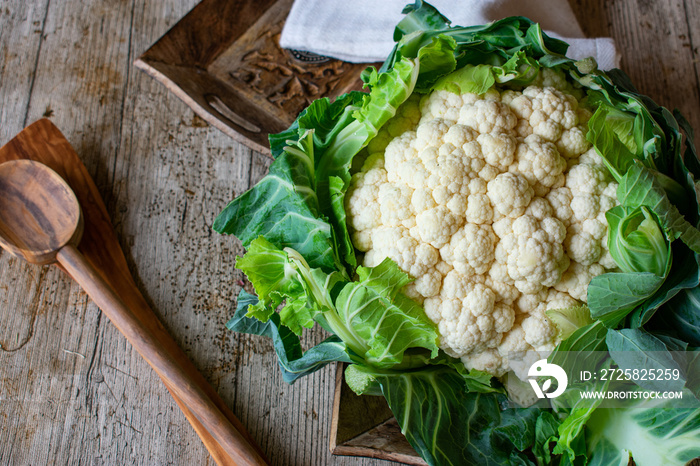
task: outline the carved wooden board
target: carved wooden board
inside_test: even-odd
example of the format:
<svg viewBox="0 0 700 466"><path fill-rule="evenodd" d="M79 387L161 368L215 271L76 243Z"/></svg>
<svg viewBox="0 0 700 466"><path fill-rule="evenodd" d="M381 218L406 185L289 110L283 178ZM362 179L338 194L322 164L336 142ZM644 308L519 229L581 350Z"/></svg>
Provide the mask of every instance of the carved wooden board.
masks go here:
<svg viewBox="0 0 700 466"><path fill-rule="evenodd" d="M278 39L293 0L232 1L228 0L204 0L136 61L136 65L158 80L190 106L205 120L240 142L258 151L268 152L267 135L285 130L310 102L321 97L334 98L352 89L361 89L360 73L368 64L353 64L305 53L280 48Z"/></svg>

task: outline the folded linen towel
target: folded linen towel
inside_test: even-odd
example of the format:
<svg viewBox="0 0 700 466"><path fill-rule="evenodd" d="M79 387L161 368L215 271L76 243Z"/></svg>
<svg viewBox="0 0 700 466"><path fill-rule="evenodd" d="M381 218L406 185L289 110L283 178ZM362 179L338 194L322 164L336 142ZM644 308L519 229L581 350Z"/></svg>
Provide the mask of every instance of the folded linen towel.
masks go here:
<svg viewBox="0 0 700 466"><path fill-rule="evenodd" d="M393 33L395 26L403 18L402 9L411 0L295 0L289 14L281 35L280 45L285 48L310 52L355 63L383 62L394 46ZM619 66L619 58L613 40L609 38L586 38L568 2L564 0L431 0L430 4L434 6L455 25L466 26L485 24L509 16L525 16L540 23L548 35L562 39L571 45L566 56L575 59L594 57L600 68L605 70Z"/></svg>

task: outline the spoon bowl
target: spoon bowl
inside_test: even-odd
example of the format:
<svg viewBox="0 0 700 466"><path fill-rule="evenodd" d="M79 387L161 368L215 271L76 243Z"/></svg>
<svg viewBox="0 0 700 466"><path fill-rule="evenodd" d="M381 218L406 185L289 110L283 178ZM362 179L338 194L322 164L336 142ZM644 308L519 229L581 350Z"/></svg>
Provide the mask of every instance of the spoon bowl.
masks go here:
<svg viewBox="0 0 700 466"><path fill-rule="evenodd" d="M64 180L52 169L41 163L25 159L10 161L0 164L0 245L17 257L22 257L30 263L41 265L56 262L56 252L68 244L77 244L80 240L83 230L83 222L79 203L74 193Z"/></svg>

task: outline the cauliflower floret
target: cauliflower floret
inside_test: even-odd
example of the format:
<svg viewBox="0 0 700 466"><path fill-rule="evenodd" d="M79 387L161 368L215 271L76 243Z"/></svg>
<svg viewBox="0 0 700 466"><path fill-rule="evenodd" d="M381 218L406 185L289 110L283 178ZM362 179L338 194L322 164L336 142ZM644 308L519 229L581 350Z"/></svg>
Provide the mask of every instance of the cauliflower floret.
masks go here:
<svg viewBox="0 0 700 466"><path fill-rule="evenodd" d="M554 285L554 289L567 293L575 299L585 302L587 302L587 288L591 279L606 272L602 265L595 263L588 266L575 262L571 262L569 267L563 275L560 281Z"/></svg>
<svg viewBox="0 0 700 466"><path fill-rule="evenodd" d="M498 169L492 165L486 164L483 168L478 174L478 175L483 181L488 182L494 179L500 173Z"/></svg>
<svg viewBox="0 0 700 466"><path fill-rule="evenodd" d="M493 262L485 279L485 284L495 292L497 302L501 302L509 306L513 307L514 302L519 298L520 292L514 284L512 279L507 275L507 267L503 264L497 262Z"/></svg>
<svg viewBox="0 0 700 466"><path fill-rule="evenodd" d="M404 293L408 296L422 303L424 299L437 295L441 289L443 276L437 268L431 268L425 273L418 277L404 288Z"/></svg>
<svg viewBox="0 0 700 466"><path fill-rule="evenodd" d="M558 331L556 327L545 315L542 303L532 312L528 316L524 318L521 325L524 333L525 341L537 351L553 350L555 346L555 341L558 335Z"/></svg>
<svg viewBox="0 0 700 466"><path fill-rule="evenodd" d="M478 135L477 140L480 145L486 163L502 171L507 171L508 167L514 162L517 142L513 136L502 133L487 133Z"/></svg>
<svg viewBox="0 0 700 466"><path fill-rule="evenodd" d="M495 293L485 285L474 281L456 271L452 271L444 278L442 288L439 296L426 299L424 305L427 315L437 323L440 334L440 345L446 352L454 357L461 357L474 352L480 352L488 348L495 348L500 341L501 335L510 330L514 322L515 314L511 308L502 303L497 303Z"/></svg>
<svg viewBox="0 0 700 466"><path fill-rule="evenodd" d="M533 349L527 342L525 339L525 333L522 327L522 317L517 319L510 331L505 335L498 347L499 354L505 358L515 358L522 355L522 353L529 351Z"/></svg>
<svg viewBox="0 0 700 466"><path fill-rule="evenodd" d="M386 147L384 154L385 164L389 181L395 182L400 181L399 172L402 165L408 161L415 159L418 153L415 147L416 134L415 131L405 131L402 135L391 140Z"/></svg>
<svg viewBox="0 0 700 466"><path fill-rule="evenodd" d="M570 169L566 177L566 185L574 195L583 194L601 195L608 186L612 183L611 178L604 166L599 165L592 163L582 162L579 159L579 163Z"/></svg>
<svg viewBox="0 0 700 466"><path fill-rule="evenodd" d="M546 196L546 198L550 203L554 211L554 216L562 222L566 227L570 224L573 213L571 209L572 194L569 188L565 187L559 187L551 190Z"/></svg>
<svg viewBox="0 0 700 466"><path fill-rule="evenodd" d="M510 109L507 105L501 103L496 100L477 100L473 105L467 106L463 106L460 112L458 123L471 127L482 134L495 132L504 133L510 133L515 127L517 123L517 117Z"/></svg>
<svg viewBox="0 0 700 466"><path fill-rule="evenodd" d="M509 99L507 103L511 109L521 121L528 121L533 112L532 100L526 96L521 93Z"/></svg>
<svg viewBox="0 0 700 466"><path fill-rule="evenodd" d="M546 300L548 289L544 288L534 293L529 293L521 294L517 300L515 304L516 311L520 314L526 314L528 315L536 309L542 302Z"/></svg>
<svg viewBox="0 0 700 466"><path fill-rule="evenodd" d="M452 125L450 121L440 118L435 118L419 125L416 130L416 147L419 151L428 146L438 146L442 144L444 140L444 137Z"/></svg>
<svg viewBox="0 0 700 466"><path fill-rule="evenodd" d="M502 173L487 184L487 194L495 211L506 217L516 218L522 215L534 195L534 191L525 177L519 174L511 173Z"/></svg>
<svg viewBox="0 0 700 466"><path fill-rule="evenodd" d="M449 129L445 135L444 140L445 143L450 143L457 147L462 147L467 144L477 140L479 136L478 132L468 126L458 124L454 124ZM465 150L466 153L470 152L469 150Z"/></svg>
<svg viewBox="0 0 700 466"><path fill-rule="evenodd" d="M396 262L400 268L414 278L423 275L431 268L436 265L439 259L439 252L430 245L419 242L410 235L408 229L402 226L394 227L387 227L383 226L373 231L372 236L372 249L365 254L364 265L368 267L378 266L384 259L388 257Z"/></svg>
<svg viewBox="0 0 700 466"><path fill-rule="evenodd" d="M564 253L562 243L565 237L565 228L558 220L552 217L547 217L541 220L529 215L523 215L513 221L510 233L505 235L498 244L496 251L496 261L506 265L508 274L520 291L524 293L536 293L546 286L552 286L560 280L563 273L569 265L569 259Z"/></svg>
<svg viewBox="0 0 700 466"><path fill-rule="evenodd" d="M571 207L574 218L578 221L581 222L587 219L595 219L599 214L601 210L600 205L600 197L593 194L582 193L574 196L571 203Z"/></svg>
<svg viewBox="0 0 700 466"><path fill-rule="evenodd" d="M617 183L613 181L604 166L585 163L579 163L570 170L567 176L566 185L569 189L572 197L570 207L572 212L571 221L581 223L591 220L597 220L598 224L607 225L607 221L604 213L618 204L616 195ZM597 236L601 237L605 236L602 231Z"/></svg>
<svg viewBox="0 0 700 466"><path fill-rule="evenodd" d="M567 231L567 237L564 246L567 254L573 261L578 262L584 265L591 265L599 261L602 255L603 251L600 238L596 238L588 232L583 230L581 224L576 223L569 227Z"/></svg>
<svg viewBox="0 0 700 466"><path fill-rule="evenodd" d="M419 104L420 102L420 96L413 94L398 108L396 115L381 129L386 131L390 137L397 137L405 132L414 129L422 117Z"/></svg>
<svg viewBox="0 0 700 466"><path fill-rule="evenodd" d="M453 270L453 267L443 260L441 260L436 264L435 268L444 276L448 274L449 272Z"/></svg>
<svg viewBox="0 0 700 466"><path fill-rule="evenodd" d="M444 190L443 199L448 199L457 194L463 197L469 195L469 183L483 167L485 163L481 157L467 156L462 149L447 143L440 147L437 151L429 149L422 152L420 156L428 176L424 185L433 190L436 198L435 191Z"/></svg>
<svg viewBox="0 0 700 466"><path fill-rule="evenodd" d="M611 254L607 246L607 242L602 242L603 250L600 258L598 263L608 271L615 271L618 267L618 266Z"/></svg>
<svg viewBox="0 0 700 466"><path fill-rule="evenodd" d="M469 194L487 194L488 189L487 181L479 177L473 177L475 178L470 178L469 183Z"/></svg>
<svg viewBox="0 0 700 466"><path fill-rule="evenodd" d="M554 210L552 206L548 200L544 198L540 197L534 197L531 201L526 210L525 214L531 215L539 220L542 220L547 217L554 217Z"/></svg>
<svg viewBox="0 0 700 466"><path fill-rule="evenodd" d="M366 172L370 170L375 169L385 168L385 162L384 155L381 151L377 153L372 153L364 160L361 171Z"/></svg>
<svg viewBox="0 0 700 466"><path fill-rule="evenodd" d="M421 108L423 121L428 121L437 118L441 118L446 120L457 121L459 117L459 111L463 104L462 96L445 90L439 90L428 95L421 103Z"/></svg>
<svg viewBox="0 0 700 466"><path fill-rule="evenodd" d="M533 129L533 133L540 136L549 141L556 142L561 136L563 131L571 128L577 125L579 121L577 112L578 104L577 100L572 96L561 92L551 87L528 86L523 92L523 95L531 99L532 112L528 118L529 122Z"/></svg>
<svg viewBox="0 0 700 466"><path fill-rule="evenodd" d="M524 143L518 146L515 162L510 168L511 172L518 173L525 177L532 186L539 184L547 188L558 187L564 185L565 179L563 173L566 168L566 162L559 154L555 145L550 142L546 141L540 136L534 134L525 138Z"/></svg>
<svg viewBox="0 0 700 466"><path fill-rule="evenodd" d="M509 370L507 362L498 352L496 349L488 349L478 353L471 353L461 357L462 363L469 369L474 369L486 372L498 377L502 376Z"/></svg>
<svg viewBox="0 0 700 466"><path fill-rule="evenodd" d="M425 188L424 188L414 190L411 199L411 203L413 208L415 212L422 212L433 208L437 206L437 204L430 190Z"/></svg>
<svg viewBox="0 0 700 466"><path fill-rule="evenodd" d="M416 226L411 231L417 239L436 248L440 248L450 241L453 234L458 230L462 223L459 217L452 213L449 208L440 205L431 209L419 213L416 218Z"/></svg>
<svg viewBox="0 0 700 466"><path fill-rule="evenodd" d="M547 295L545 299L545 311L556 309L564 309L574 307L580 305L580 303L568 294L563 292L558 291L549 287Z"/></svg>
<svg viewBox="0 0 700 466"><path fill-rule="evenodd" d="M466 215L466 221L475 224L491 224L493 217L493 209L491 205L489 197L486 194L476 193L469 196L467 204Z"/></svg>
<svg viewBox="0 0 700 466"><path fill-rule="evenodd" d="M377 197L380 206L381 222L383 225L390 226L402 225L408 228L415 226L415 215L411 203L413 193L413 189L405 185L386 182L380 186Z"/></svg>
<svg viewBox="0 0 700 466"><path fill-rule="evenodd" d="M579 125L586 127L588 126L588 123L593 114L591 111L586 108L582 107L577 108L577 112L579 119Z"/></svg>
<svg viewBox="0 0 700 466"><path fill-rule="evenodd" d="M510 234L512 230L512 225L515 218L507 217L503 217L492 223L492 227L496 235L501 239Z"/></svg>
<svg viewBox="0 0 700 466"><path fill-rule="evenodd" d="M587 219L582 222L581 227L582 231L590 235L597 240L605 240L607 235L608 229L607 224L602 222L596 218L597 219Z"/></svg>
<svg viewBox="0 0 700 466"><path fill-rule="evenodd" d="M579 163L583 164L587 164L601 167L605 167L605 163L602 157L598 154L594 148L592 148L582 154L579 158ZM604 171L606 178L611 176Z"/></svg>
<svg viewBox="0 0 700 466"><path fill-rule="evenodd" d="M543 67L530 85L542 87L542 88L551 87L568 94L574 94L574 88L566 79L565 75L562 71Z"/></svg>
<svg viewBox="0 0 700 466"><path fill-rule="evenodd" d="M459 272L468 275L482 274L487 272L494 258L494 250L497 239L490 225L478 225L467 223L451 237L450 242L443 246L440 250L440 254L443 260L452 266Z"/></svg>
<svg viewBox="0 0 700 466"><path fill-rule="evenodd" d="M527 372L532 364L542 358L535 350L525 339L525 332L522 326L522 315L514 324L511 330L505 334L497 349L499 355L504 362L503 365L514 371L518 378L522 380L526 380L528 376Z"/></svg>
<svg viewBox="0 0 700 466"><path fill-rule="evenodd" d="M535 294L521 295L517 302L518 316L518 325L514 325L513 329L507 334L499 347L499 351L502 356L514 359L522 359L523 353L534 350L539 353L552 351L559 342L558 330L546 315L546 311L554 309L562 309L575 306L579 303L566 293L560 292L548 287Z"/></svg>
<svg viewBox="0 0 700 466"><path fill-rule="evenodd" d="M511 102L523 93L514 90L508 89L504 90L500 93L500 102L502 103L510 106Z"/></svg>
<svg viewBox="0 0 700 466"><path fill-rule="evenodd" d="M485 92L485 93L480 96L478 96L479 98L488 101L493 101L500 102L501 98L501 94L498 89L494 88L496 87L492 87ZM463 100L467 101L466 100L463 94Z"/></svg>
<svg viewBox="0 0 700 466"><path fill-rule="evenodd" d="M586 137L587 129L581 126L575 126L562 132L560 139L556 142L556 146L560 154L567 159L574 159L589 150L591 146Z"/></svg>
<svg viewBox="0 0 700 466"><path fill-rule="evenodd" d="M362 251L367 251L372 247L370 238L362 232L378 227L381 223L381 214L378 199L380 186L387 182L387 172L382 168L375 168L365 172L360 172L353 175L351 181L345 201L346 212L348 212L349 226L354 232L352 237L356 247Z"/></svg>
<svg viewBox="0 0 700 466"><path fill-rule="evenodd" d="M491 314L494 324L494 328L497 333L502 334L510 330L514 324L515 318L515 313L512 307L508 306L504 303L496 302L493 310Z"/></svg>
<svg viewBox="0 0 700 466"><path fill-rule="evenodd" d="M405 184L413 189L419 189L427 186L427 181L429 174L422 160L437 155L437 148L431 147L419 153L424 158L418 157L412 158L407 160L402 163L395 169L390 165L388 160L384 162L387 169L387 181Z"/></svg>
<svg viewBox="0 0 700 466"><path fill-rule="evenodd" d="M386 130L382 128L375 137L368 143L367 148L367 152L372 154L375 153L383 153L388 145L393 139Z"/></svg>

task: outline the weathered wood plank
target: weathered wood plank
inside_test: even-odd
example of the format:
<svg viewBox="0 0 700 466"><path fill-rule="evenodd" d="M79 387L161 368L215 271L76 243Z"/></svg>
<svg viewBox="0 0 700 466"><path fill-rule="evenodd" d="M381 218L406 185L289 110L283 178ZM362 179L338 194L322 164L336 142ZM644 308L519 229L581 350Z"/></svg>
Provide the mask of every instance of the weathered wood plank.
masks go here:
<svg viewBox="0 0 700 466"><path fill-rule="evenodd" d="M21 1L7 1L0 8L0 22L3 26L0 30L0 122L0 141L6 141L23 128L35 75L34 71L42 41L47 2L26 3ZM33 335L39 309L39 303L36 298L41 281L45 279L41 272L13 258L0 250L0 309L22 308L16 312L0 315L0 351L11 353L19 351L29 342ZM32 307L23 306L24 302L36 304Z"/></svg>
<svg viewBox="0 0 700 466"><path fill-rule="evenodd" d="M38 385L45 391L51 387L44 381L55 373L57 382L66 380L60 375L63 364L71 366L57 345L44 345L37 348L36 341L47 340L51 334L61 330L45 311L51 306L63 307L70 294L70 290L57 271L28 265L4 252L0 252L0 319L0 396L1 402L0 410L0 464L22 464L31 453L38 464L49 457L46 450L30 452L31 440L42 434L47 422L42 419L64 409L66 397L53 399L63 401L50 406L33 396ZM34 86L36 65L43 41L48 2L30 2L11 1L3 3L0 12L0 137L3 142L22 129L27 117L28 104ZM74 345L77 334L72 334L62 342L65 346ZM42 364L35 364L41 358ZM78 316L83 313L76 309Z"/></svg>
<svg viewBox="0 0 700 466"><path fill-rule="evenodd" d="M571 0L571 4L587 37L606 36L614 39L621 56L620 68L627 73L640 92L649 96L659 104L672 110L678 108L695 128L700 128L700 86L698 81L697 42L700 38L697 3L690 0L669 0L660 2L649 0L602 1L598 0ZM700 143L700 138L696 130L695 143Z"/></svg>
<svg viewBox="0 0 700 466"><path fill-rule="evenodd" d="M46 38L38 65L29 115L31 121L44 106L53 103L54 116L69 137L73 139L88 166L96 167L92 171L99 185L109 186L109 169L113 166L121 128L121 118L127 74L130 67L129 43L133 2L114 6L96 3L85 5L75 2L71 5L54 5L47 17ZM153 412L166 413L183 427L182 418L157 380L148 371L142 376L127 377L129 369L142 363L111 327L101 319L91 303L88 308L98 319L89 326L69 322L64 326L86 335L84 347L70 354L84 354L86 363L72 370L73 383L55 384L50 373L40 374L38 388L28 387L29 394L41 403L55 405L62 391L71 392L75 386L75 407L55 409L54 423L43 422L44 435L24 435L26 447L16 450L28 455L33 451L49 455L44 459L69 463L74 459L90 461L97 452L106 463L128 463L134 451L124 446L140 445L137 457L147 457L151 450L149 434L136 422L142 413L147 428ZM187 426L187 437L184 442L168 442L166 434L158 437L187 462L202 457L196 449L181 450L195 439ZM65 321L64 312L74 306L65 302L52 309L57 319ZM177 456L166 448L157 449L159 459ZM18 426L18 437L22 437L23 429L33 429L37 421ZM133 402L144 398L143 411L133 410ZM149 382L129 389L128 385L132 380ZM33 361L25 366L47 367L42 361ZM121 368L125 368L108 375L105 367ZM52 411L35 403L41 414ZM50 353L48 349L41 358L49 362ZM162 425L168 427L173 421L165 417ZM46 390L45 385L56 386L56 390ZM52 340L58 344L63 342L54 336ZM133 440L144 436L144 441Z"/></svg>
<svg viewBox="0 0 700 466"><path fill-rule="evenodd" d="M683 66L690 68L686 79L694 82L695 88L699 90L697 94L700 94L700 3L693 0L684 0L683 7L685 15L685 19L688 29L688 33L683 46L687 48L691 58L691 62ZM690 113L690 122L695 130L695 143L697 147L700 142L700 100L689 101L685 111Z"/></svg>
<svg viewBox="0 0 700 466"><path fill-rule="evenodd" d="M5 141L9 139L23 128L26 121L29 98L32 92L36 74L35 70L41 47L45 37L45 23L48 6L48 0L42 0L27 2L16 0L6 0L0 6L0 71L0 121L4 122L0 129L0 140Z"/></svg>
<svg viewBox="0 0 700 466"><path fill-rule="evenodd" d="M222 195L229 196L238 184L231 182L242 172L247 183L249 153L239 151L228 138L211 129L163 88L138 70L132 69L130 76L129 96L126 100L121 150L115 167L116 209L117 231L126 240L124 246L142 285L153 306L176 339L205 374L211 374L206 366L219 364L218 353L211 349L216 340L225 337L224 318L210 318L211 310L221 307L205 290L218 287L224 295L232 286L211 269L224 263L231 269L236 250L217 251L210 255L209 238L214 237L209 228L218 204L227 200L215 198L213 174L217 173L228 182ZM140 54L185 12L186 8L163 19L156 33L153 22L163 4L140 4L134 17L131 51L134 56ZM172 444L188 443L190 460L203 461L208 456L190 430L173 418L168 422L177 429L180 440L172 438L163 428L163 440L152 457L157 462L172 458Z"/></svg>

